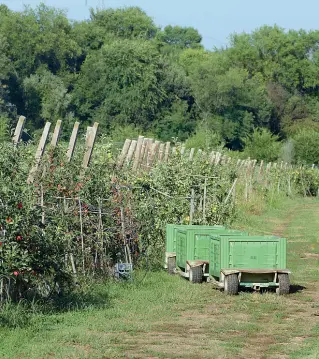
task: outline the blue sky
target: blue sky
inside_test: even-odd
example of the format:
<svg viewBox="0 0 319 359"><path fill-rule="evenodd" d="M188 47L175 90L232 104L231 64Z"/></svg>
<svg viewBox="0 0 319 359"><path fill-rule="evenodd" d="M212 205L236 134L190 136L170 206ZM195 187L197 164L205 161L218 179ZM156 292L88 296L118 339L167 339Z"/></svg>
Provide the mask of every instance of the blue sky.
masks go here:
<svg viewBox="0 0 319 359"><path fill-rule="evenodd" d="M265 24L271 25L276 24L287 29L298 29L303 28L307 30L319 28L318 14L319 6L318 0L199 0L104 0L47 0L43 1L48 5L67 9L70 18L79 20L88 18L89 12L89 7L103 6L110 7L138 6L145 10L154 20L157 25L164 26L168 25L193 26L202 34L205 47L209 49L227 45L229 33L238 32L249 32ZM0 3L4 3L14 10L21 10L24 4L35 6L41 2L40 0L2 0Z"/></svg>

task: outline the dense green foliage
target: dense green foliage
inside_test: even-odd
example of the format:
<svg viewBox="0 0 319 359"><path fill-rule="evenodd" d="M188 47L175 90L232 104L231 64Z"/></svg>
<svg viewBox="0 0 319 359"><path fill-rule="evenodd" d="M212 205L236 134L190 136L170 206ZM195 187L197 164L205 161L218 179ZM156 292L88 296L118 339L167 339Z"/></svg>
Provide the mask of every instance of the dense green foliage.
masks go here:
<svg viewBox="0 0 319 359"><path fill-rule="evenodd" d="M300 142L306 130L310 139L318 136L319 92L319 31L286 31L276 26L264 26L251 33L233 34L228 47L206 51L201 44L201 37L197 30L188 27L168 26L163 29L156 26L151 18L138 8L91 10L89 21L76 22L70 21L62 10L51 8L43 4L34 9L27 7L21 12L13 12L4 5L0 5L0 138L6 137L10 128L14 126L18 113L28 117L31 132L42 128L45 120L57 121L58 117L71 124L75 119L88 123L98 121L106 133L122 141L121 128L135 128L134 134L142 131L163 140L169 140L173 137L183 141L190 139L188 143L210 148L223 143L232 150L243 150L248 138L257 140L255 129L264 128L274 135L271 142L294 138L296 158L291 160L318 163L317 152L310 150L304 151ZM274 144L257 156L261 159L273 160L278 158L281 152L280 145ZM251 154L253 144L249 141ZM261 132L265 141L266 132Z"/></svg>
<svg viewBox="0 0 319 359"><path fill-rule="evenodd" d="M23 145L15 147L10 143L0 142L0 303L6 299L37 298L47 298L53 295L64 295L72 289L80 277L87 276L92 279L101 276L105 277L118 260L125 260L125 251L130 253L133 262L136 266L144 262L143 252L151 263L161 267L165 250L165 229L167 223L190 223L190 208L194 208L192 215L194 224L200 223L215 224L228 223L233 219L234 209L233 197L226 199L235 177L235 166L211 166L205 158L199 159L190 166L189 161L185 157L182 161L178 154L149 171L137 173L126 167L119 169L110 144L105 144L101 141L97 144L90 167L84 172L81 166L84 148L78 148L72 161L66 162L64 146L49 150L36 173L33 184L27 184L26 178L33 163L34 145ZM205 176L207 177L206 186L208 194L205 198L205 212L203 209ZM193 189L194 193L192 203L190 197Z"/></svg>

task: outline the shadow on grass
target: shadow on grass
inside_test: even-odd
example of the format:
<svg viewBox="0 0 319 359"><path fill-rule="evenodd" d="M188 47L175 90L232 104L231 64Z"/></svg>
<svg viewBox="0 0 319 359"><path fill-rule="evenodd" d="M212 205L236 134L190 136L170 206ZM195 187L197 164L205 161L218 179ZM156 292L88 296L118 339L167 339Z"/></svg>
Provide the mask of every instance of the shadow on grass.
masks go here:
<svg viewBox="0 0 319 359"><path fill-rule="evenodd" d="M295 285L290 285L290 292L288 293L292 294L299 293L306 289L306 287L298 285L297 285L293 284Z"/></svg>
<svg viewBox="0 0 319 359"><path fill-rule="evenodd" d="M306 287L300 285L292 284L294 285L290 285L290 287L289 294L293 294L302 292ZM257 291L261 294L268 293L274 293L277 291L273 288L263 288L259 291ZM256 293L256 291L251 288L242 288L241 287L240 292L245 293Z"/></svg>
<svg viewBox="0 0 319 359"><path fill-rule="evenodd" d="M55 315L55 321L57 320L56 316L61 315L59 320L63 320L62 314L68 312L84 311L96 309L105 309L111 307L111 302L107 287L107 286L99 285L83 290L78 290L64 295L54 296L44 299L35 298L32 300L23 299L18 302L5 302L0 308L0 326L10 328L41 327L45 322L49 322Z"/></svg>

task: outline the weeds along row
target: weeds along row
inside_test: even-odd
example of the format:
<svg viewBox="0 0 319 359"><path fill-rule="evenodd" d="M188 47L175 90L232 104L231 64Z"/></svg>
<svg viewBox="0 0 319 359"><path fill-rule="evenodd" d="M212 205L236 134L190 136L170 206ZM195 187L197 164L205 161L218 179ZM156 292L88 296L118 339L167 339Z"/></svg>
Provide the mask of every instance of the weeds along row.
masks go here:
<svg viewBox="0 0 319 359"><path fill-rule="evenodd" d="M27 145L16 147L4 142L0 146L1 155L0 160L0 291L1 301L29 298L43 298L71 291L83 277L96 278L111 275L114 264L118 262L132 262L136 266L143 266L146 260L154 268L162 264L166 223L199 224L231 224L236 214L236 205L241 201L249 201L255 196L260 196L264 199L279 192L285 195L304 194L316 194L318 187L318 172L314 169L298 169L274 167L266 171L257 165L251 166L230 162L213 165L203 157L192 161L177 154L156 165L149 171L132 171L129 165L118 169L116 156L106 148L97 146L91 166L85 170L81 167L81 156L76 154L71 162L66 161L64 147L56 148L54 154L49 151L42 160L32 184L26 184L33 159L34 147Z"/></svg>

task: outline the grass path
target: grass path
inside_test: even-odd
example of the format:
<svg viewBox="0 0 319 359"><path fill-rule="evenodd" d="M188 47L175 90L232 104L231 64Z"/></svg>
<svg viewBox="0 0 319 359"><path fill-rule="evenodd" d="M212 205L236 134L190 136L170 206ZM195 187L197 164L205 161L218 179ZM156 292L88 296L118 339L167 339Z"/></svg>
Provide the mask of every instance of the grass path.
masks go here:
<svg viewBox="0 0 319 359"><path fill-rule="evenodd" d="M286 358L319 359L319 201L301 199L294 201L287 201L281 209L273 210L261 216L251 217L246 220L245 227L253 233L274 233L288 237L288 265L292 272L293 293L286 297L278 297L274 294L243 293L235 297L228 297L213 288L208 284L194 285L179 277L170 277L164 272L138 276L135 282L130 284L121 284L109 283L96 288L94 295L103 305L99 307L93 306L88 309L47 316L39 314L34 316L27 327L12 329L5 327L0 329L0 358L11 359L55 359L68 358L85 359L134 358L199 359L224 358L281 359Z"/></svg>

